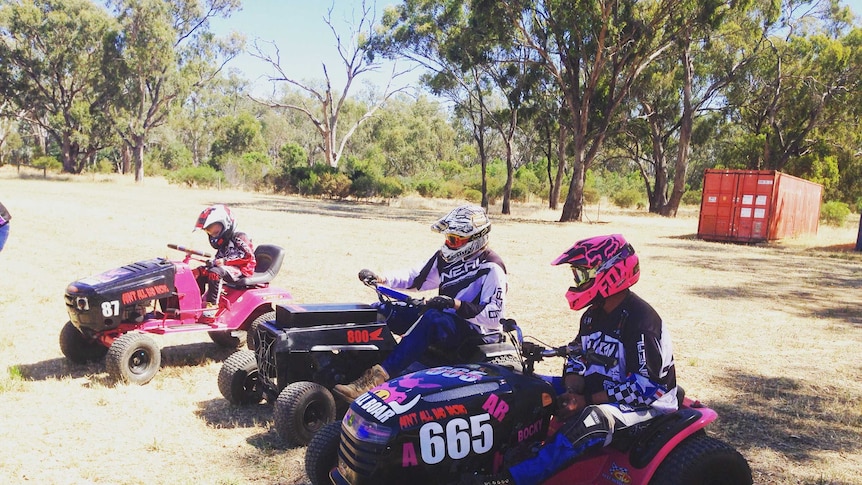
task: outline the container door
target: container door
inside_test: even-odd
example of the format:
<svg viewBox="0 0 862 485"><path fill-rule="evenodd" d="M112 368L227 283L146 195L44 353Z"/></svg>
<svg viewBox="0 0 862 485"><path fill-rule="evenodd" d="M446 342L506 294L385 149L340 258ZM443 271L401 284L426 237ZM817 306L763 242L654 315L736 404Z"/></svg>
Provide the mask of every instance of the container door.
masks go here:
<svg viewBox="0 0 862 485"><path fill-rule="evenodd" d="M751 172L740 174L737 197L737 205L735 209L736 221L734 235L736 241L767 241L769 216L774 190L775 172Z"/></svg>
<svg viewBox="0 0 862 485"><path fill-rule="evenodd" d="M698 232L698 238L712 240L728 240L734 237L733 221L734 215L734 200L737 190L739 172L713 171L707 171L704 180L704 185L700 218Z"/></svg>

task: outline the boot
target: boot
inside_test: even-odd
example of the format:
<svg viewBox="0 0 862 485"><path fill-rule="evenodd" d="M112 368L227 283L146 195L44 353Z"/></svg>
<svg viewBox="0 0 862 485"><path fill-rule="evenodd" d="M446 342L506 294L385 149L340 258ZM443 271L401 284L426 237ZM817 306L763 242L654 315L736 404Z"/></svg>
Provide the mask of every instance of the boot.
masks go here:
<svg viewBox="0 0 862 485"><path fill-rule="evenodd" d="M342 384L336 385L333 389L334 392L346 401L351 402L361 395L374 387L384 383L390 378L386 370L380 364L376 364L372 368L368 369L358 378L354 381L348 384Z"/></svg>

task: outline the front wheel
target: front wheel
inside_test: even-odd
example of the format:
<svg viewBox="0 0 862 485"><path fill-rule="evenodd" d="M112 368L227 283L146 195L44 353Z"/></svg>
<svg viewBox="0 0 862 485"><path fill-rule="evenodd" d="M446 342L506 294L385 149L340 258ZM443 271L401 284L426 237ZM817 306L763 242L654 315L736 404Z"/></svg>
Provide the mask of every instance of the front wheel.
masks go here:
<svg viewBox="0 0 862 485"><path fill-rule="evenodd" d="M271 311L263 314L254 319L247 330L247 345L249 350L255 350L258 340L258 329L260 325L268 321L272 321L276 319L276 311Z"/></svg>
<svg viewBox="0 0 862 485"><path fill-rule="evenodd" d="M280 393L274 406L274 425L279 436L291 446L303 446L308 444L316 432L328 423L332 423L336 418L336 404L334 398L328 389L317 383L306 381L299 381L286 386Z"/></svg>
<svg viewBox="0 0 862 485"><path fill-rule="evenodd" d="M64 355L73 362L81 364L93 361L102 360L108 351L108 348L101 344L98 340L86 338L69 320L61 330L59 338L60 349Z"/></svg>
<svg viewBox="0 0 862 485"><path fill-rule="evenodd" d="M687 438L675 447L658 468L649 484L656 485L690 484L695 485L749 485L753 483L752 473L746 460L739 452L729 445L719 440L710 437L702 433L698 433Z"/></svg>
<svg viewBox="0 0 862 485"><path fill-rule="evenodd" d="M118 381L141 385L148 383L160 368L161 356L159 347L151 337L143 333L131 332L123 335L115 340L108 351L106 358L106 368L110 376Z"/></svg>
<svg viewBox="0 0 862 485"><path fill-rule="evenodd" d="M242 405L257 404L262 400L263 392L255 355L252 351L244 350L239 350L228 357L223 364L218 374L218 387L224 398L234 405Z"/></svg>
<svg viewBox="0 0 862 485"><path fill-rule="evenodd" d="M306 451L305 460L305 466L306 474L310 480L312 485L330 485L331 481L329 477L329 472L337 465L338 451L340 441L341 423L336 421L326 425L317 432L310 442Z"/></svg>

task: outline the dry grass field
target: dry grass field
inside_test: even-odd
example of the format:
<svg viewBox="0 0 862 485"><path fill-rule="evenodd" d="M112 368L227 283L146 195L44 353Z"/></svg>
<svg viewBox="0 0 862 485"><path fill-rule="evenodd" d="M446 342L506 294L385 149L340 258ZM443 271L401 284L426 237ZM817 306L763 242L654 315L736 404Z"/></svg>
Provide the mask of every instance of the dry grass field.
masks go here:
<svg viewBox="0 0 862 485"><path fill-rule="evenodd" d="M209 249L203 233L191 233L197 215L208 203L228 203L256 243L277 243L289 252L275 283L303 302L371 302L375 296L355 278L359 268L382 270L414 264L430 255L442 241L428 226L456 203L407 199L388 206L338 202L229 191L177 189L154 177L139 186L127 179L96 176L42 178L40 173L20 173L0 166L0 198L13 214L10 238L0 260L0 484L304 484L304 448L286 449L271 428L271 406L233 407L220 396L215 379L227 353L202 334L162 337L163 369L145 386L116 385L109 380L102 364L70 365L57 346L60 329L67 320L62 294L68 283L130 262L160 256L179 257L166 243ZM768 245L720 244L696 240L697 218L695 209L673 219L591 206L586 213L591 222L559 225L558 214L537 205L516 205L510 217L493 208L491 244L505 260L509 273L508 316L516 318L527 333L555 345L567 342L575 332L578 315L567 308L564 294L570 282L570 271L548 263L577 239L604 233L622 232L639 252L643 274L634 290L655 306L673 334L678 379L688 392L721 414L708 433L734 445L748 458L758 484L862 484L862 254L849 251L856 239L858 214L842 228L821 227L818 236ZM544 370L558 372L558 362Z"/></svg>

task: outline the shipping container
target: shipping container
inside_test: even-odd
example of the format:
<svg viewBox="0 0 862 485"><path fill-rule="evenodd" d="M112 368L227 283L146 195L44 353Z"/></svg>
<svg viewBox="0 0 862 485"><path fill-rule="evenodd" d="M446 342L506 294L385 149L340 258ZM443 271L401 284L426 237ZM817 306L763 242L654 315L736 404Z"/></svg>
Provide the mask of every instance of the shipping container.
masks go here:
<svg viewBox="0 0 862 485"><path fill-rule="evenodd" d="M819 222L822 191L821 185L776 171L707 169L705 173L697 238L714 241L749 242L764 242L817 233Z"/></svg>

